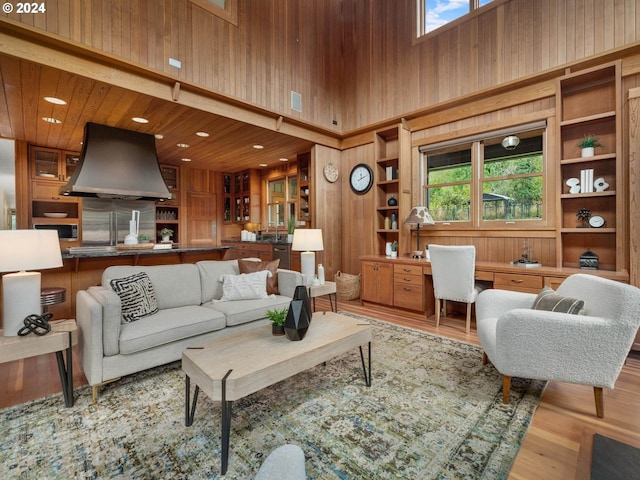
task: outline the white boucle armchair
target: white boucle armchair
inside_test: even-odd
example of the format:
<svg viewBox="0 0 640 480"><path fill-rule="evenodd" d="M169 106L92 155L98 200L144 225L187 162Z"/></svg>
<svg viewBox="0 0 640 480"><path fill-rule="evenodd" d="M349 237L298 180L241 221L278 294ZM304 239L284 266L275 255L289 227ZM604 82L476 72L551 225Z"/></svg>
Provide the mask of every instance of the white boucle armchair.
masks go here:
<svg viewBox="0 0 640 480"><path fill-rule="evenodd" d="M478 297L476 303L477 330L480 343L484 351L483 362L488 359L503 376L503 401L508 404L511 377L515 377L558 381L593 386L597 417L604 418L603 388L613 388L640 325L640 289L629 285L588 274L574 274L565 279L556 292L560 295L584 300L585 306L585 315L579 315L530 309L537 295L518 292L499 290L485 290Z"/></svg>

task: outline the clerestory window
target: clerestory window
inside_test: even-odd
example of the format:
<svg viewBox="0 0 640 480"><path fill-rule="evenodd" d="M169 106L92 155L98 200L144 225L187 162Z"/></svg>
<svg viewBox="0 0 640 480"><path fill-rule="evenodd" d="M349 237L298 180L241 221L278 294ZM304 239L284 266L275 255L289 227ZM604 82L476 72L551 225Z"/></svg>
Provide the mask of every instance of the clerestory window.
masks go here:
<svg viewBox="0 0 640 480"><path fill-rule="evenodd" d="M417 0L418 33L418 37L425 35L453 22L458 19L484 6L493 2L495 0Z"/></svg>

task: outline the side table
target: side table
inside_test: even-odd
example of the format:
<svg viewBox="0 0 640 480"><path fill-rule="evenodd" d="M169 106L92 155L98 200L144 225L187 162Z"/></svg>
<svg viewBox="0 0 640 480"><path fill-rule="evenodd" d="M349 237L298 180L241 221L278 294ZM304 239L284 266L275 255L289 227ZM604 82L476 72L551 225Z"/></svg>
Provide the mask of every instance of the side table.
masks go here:
<svg viewBox="0 0 640 480"><path fill-rule="evenodd" d="M17 336L5 337L0 329L0 363L4 363L55 352L57 360L62 389L66 407L72 407L74 402L73 393L73 370L72 347L78 343L78 333L75 319L51 322L51 331L45 335L39 336L32 334L25 336ZM66 364L62 355L66 349Z"/></svg>
<svg viewBox="0 0 640 480"><path fill-rule="evenodd" d="M332 312L337 312L338 310L336 282L327 281L323 284L317 285L308 285L308 293L313 302L313 311L315 311L315 298L326 295L329 297L330 304Z"/></svg>

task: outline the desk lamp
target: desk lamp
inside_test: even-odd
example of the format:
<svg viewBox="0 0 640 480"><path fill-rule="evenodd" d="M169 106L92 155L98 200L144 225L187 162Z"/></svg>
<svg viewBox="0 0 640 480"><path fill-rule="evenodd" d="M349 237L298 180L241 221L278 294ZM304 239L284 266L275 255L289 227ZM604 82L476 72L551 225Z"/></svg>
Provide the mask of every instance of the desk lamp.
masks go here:
<svg viewBox="0 0 640 480"><path fill-rule="evenodd" d="M33 314L41 315L42 311L40 300L41 288L41 272L27 270L38 270L61 267L62 263L58 232L54 230L1 230L0 235L0 272L17 272L4 275L2 283L3 295L3 336L17 336L19 329L24 326L24 318Z"/></svg>
<svg viewBox="0 0 640 480"><path fill-rule="evenodd" d="M419 230L421 226L425 226L436 225L426 206L414 206L411 211L408 217L404 222L405 225L417 225L417 250L412 253L413 258L422 258L423 253L420 247L420 237Z"/></svg>
<svg viewBox="0 0 640 480"><path fill-rule="evenodd" d="M301 272L304 276L305 282L310 285L315 275L315 251L323 251L323 246L322 229L295 229L292 246L292 250L297 251L302 251L301 256Z"/></svg>

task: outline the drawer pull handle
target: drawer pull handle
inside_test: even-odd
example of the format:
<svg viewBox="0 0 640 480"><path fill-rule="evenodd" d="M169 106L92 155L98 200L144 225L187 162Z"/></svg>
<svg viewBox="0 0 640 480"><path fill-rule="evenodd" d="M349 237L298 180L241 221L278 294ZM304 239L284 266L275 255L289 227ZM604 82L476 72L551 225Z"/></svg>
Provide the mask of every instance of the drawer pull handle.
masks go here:
<svg viewBox="0 0 640 480"><path fill-rule="evenodd" d="M512 279L511 282L516 283L523 283L524 281L520 279Z"/></svg>
<svg viewBox="0 0 640 480"><path fill-rule="evenodd" d="M404 287L404 290L407 291L412 291L412 289L408 287Z"/></svg>
<svg viewBox="0 0 640 480"><path fill-rule="evenodd" d="M405 272L409 272L412 270L408 268L403 268L403 271Z"/></svg>
<svg viewBox="0 0 640 480"><path fill-rule="evenodd" d="M411 281L411 278L406 278L405 276L404 281L407 282Z"/></svg>

